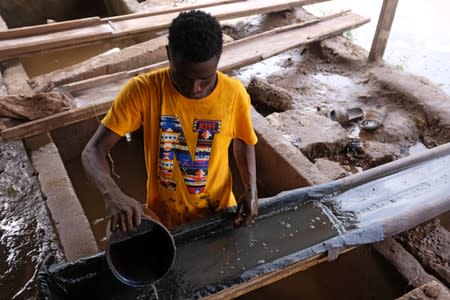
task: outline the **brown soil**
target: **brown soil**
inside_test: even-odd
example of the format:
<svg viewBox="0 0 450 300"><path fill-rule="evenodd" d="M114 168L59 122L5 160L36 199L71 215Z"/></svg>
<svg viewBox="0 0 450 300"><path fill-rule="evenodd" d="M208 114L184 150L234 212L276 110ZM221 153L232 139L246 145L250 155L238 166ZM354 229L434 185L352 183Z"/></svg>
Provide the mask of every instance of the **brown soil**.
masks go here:
<svg viewBox="0 0 450 300"><path fill-rule="evenodd" d="M342 36L338 36L299 49L291 50L276 63L280 71L266 76L257 73L248 86L249 93L252 97L252 103L259 112L313 163L320 161L323 167L323 160L330 160L339 164L329 164L327 170L333 165L337 168L330 179L334 179L383 164L409 155L417 149L430 148L450 141L449 115L450 109L450 97L441 89L424 78L403 72L381 63L375 64L367 64L367 52ZM224 30L232 37L238 39L278 26L311 19L311 15L302 9L292 10L239 20L230 21ZM372 132L360 128L360 120L342 126L328 117L329 112L336 108L345 109L356 107L362 108L366 114L378 104L385 105L387 113L381 126ZM242 71L233 72L238 78ZM275 104L277 96L282 100ZM342 174L342 169L347 170L346 174Z"/></svg>
<svg viewBox="0 0 450 300"><path fill-rule="evenodd" d="M446 107L434 108L424 105L430 97L424 93L411 98L403 93L404 82L413 81L416 85L429 87L430 83L423 78L395 70L386 65L367 65L367 52L353 44L345 38L340 36L300 49L290 51L290 56L278 63L283 71L264 77L258 75L257 82L269 83L263 86L254 84L254 78L249 85L249 92L255 107L277 129L313 163L320 159L326 159L340 163L338 167L347 170L347 175L383 164L411 154L410 148L418 144L430 148L449 141L449 129L445 126L447 122L444 112L448 115L450 109ZM381 126L372 132L360 127L360 119L343 126L331 120L328 115L334 109L362 108L367 117L371 109L380 104L385 105L387 113ZM395 72L395 80L388 86L379 80ZM450 104L450 97L441 91L443 100ZM267 102L275 102L277 94L282 101L276 105ZM436 117L435 123L439 124L440 129L433 128L433 121ZM266 90L271 86L273 91ZM265 96L262 102L261 95ZM433 88L439 91L438 87Z"/></svg>

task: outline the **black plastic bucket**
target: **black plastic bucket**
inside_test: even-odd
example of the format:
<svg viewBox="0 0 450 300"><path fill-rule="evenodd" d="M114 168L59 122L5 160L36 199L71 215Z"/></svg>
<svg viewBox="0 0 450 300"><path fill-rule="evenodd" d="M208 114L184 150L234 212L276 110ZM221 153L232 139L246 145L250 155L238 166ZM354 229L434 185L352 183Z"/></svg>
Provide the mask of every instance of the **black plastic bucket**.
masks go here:
<svg viewBox="0 0 450 300"><path fill-rule="evenodd" d="M150 219L142 219L142 221L135 231L131 232L122 232L119 230L112 232L108 240L105 254L107 263L113 274L122 282L129 286L136 287L144 287L155 283L165 275L173 265L175 258L176 249L173 237L167 228L158 222Z"/></svg>

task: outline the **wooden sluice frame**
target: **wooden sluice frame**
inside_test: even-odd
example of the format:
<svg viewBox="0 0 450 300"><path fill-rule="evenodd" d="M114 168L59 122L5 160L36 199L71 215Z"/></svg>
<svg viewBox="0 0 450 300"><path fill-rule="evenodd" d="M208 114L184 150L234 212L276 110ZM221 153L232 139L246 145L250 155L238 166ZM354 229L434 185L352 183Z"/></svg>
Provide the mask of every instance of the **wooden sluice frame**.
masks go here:
<svg viewBox="0 0 450 300"><path fill-rule="evenodd" d="M0 61L22 56L41 51L78 46L109 39L141 33L157 32L168 28L172 19L176 17L180 11L200 8L214 16L219 20L223 20L284 10L300 6L322 2L330 0L227 0L216 3L189 6L155 12L138 13L106 18L95 17L77 20L12 29L0 32Z"/></svg>

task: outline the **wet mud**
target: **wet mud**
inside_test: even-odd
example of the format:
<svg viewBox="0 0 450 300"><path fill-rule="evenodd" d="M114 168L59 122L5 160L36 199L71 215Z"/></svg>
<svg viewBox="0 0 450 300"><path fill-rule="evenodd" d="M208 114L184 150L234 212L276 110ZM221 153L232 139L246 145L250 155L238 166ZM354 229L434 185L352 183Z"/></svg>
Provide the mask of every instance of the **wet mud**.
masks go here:
<svg viewBox="0 0 450 300"><path fill-rule="evenodd" d="M258 218L254 224L237 230L231 227L225 229L221 232L211 232L209 236L203 237L196 240L177 244L177 255L173 270L165 281L178 285L177 289L171 288L172 297L187 295L195 291L226 279L239 278L241 274L258 267L264 269L264 265L288 255L338 235L338 230L334 223L322 210L320 206L310 203L302 206L296 206L291 210ZM167 286L159 288L163 294L167 293ZM198 258L201 252L201 259Z"/></svg>
<svg viewBox="0 0 450 300"><path fill-rule="evenodd" d="M0 299L35 299L38 267L47 254L52 254L61 259L64 257L60 248L47 210L37 177L28 159L27 155L21 142L10 143L6 144L0 141Z"/></svg>

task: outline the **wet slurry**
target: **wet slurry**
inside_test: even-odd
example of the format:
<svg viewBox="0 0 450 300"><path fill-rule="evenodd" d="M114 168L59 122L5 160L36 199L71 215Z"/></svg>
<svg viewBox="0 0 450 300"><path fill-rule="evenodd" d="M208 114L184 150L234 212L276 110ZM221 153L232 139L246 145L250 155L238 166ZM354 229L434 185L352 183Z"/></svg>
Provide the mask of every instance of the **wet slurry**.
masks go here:
<svg viewBox="0 0 450 300"><path fill-rule="evenodd" d="M28 159L27 155L21 142L13 142L6 144L0 141L0 299L36 299L37 273L40 263L48 253L53 253L57 258L62 259L63 255L56 241L56 237L44 203L37 176Z"/></svg>
<svg viewBox="0 0 450 300"><path fill-rule="evenodd" d="M297 250L306 248L335 236L339 233L333 223L318 205L311 203L295 207L291 210L258 219L254 224L237 229L231 228L220 234L212 234L211 236L177 246L177 256L174 268L177 278L182 285L196 290L228 277L238 277L241 273L290 254ZM200 252L202 259L198 259Z"/></svg>

